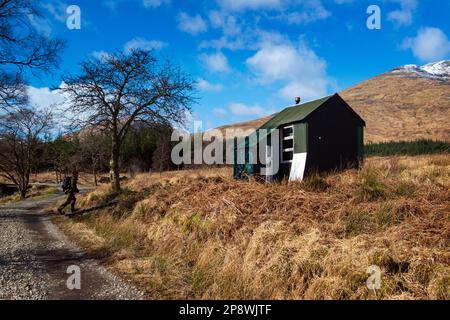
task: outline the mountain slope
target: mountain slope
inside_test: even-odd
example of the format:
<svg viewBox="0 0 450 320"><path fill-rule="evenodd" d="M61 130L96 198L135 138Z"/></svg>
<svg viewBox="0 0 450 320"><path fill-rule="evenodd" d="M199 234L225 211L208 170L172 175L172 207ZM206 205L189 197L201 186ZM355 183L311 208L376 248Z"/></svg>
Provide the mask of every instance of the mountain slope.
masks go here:
<svg viewBox="0 0 450 320"><path fill-rule="evenodd" d="M431 63L423 66L411 65L406 65L402 67L397 68L391 71L391 73L395 73L399 74L408 75L415 74L421 77L442 80L450 80L450 61L441 61L439 62Z"/></svg>
<svg viewBox="0 0 450 320"><path fill-rule="evenodd" d="M343 91L339 93L366 122L365 142L374 142L424 139L433 139L450 141L450 61L442 61L423 66L407 65L372 78ZM241 127L250 128L257 128L271 117L267 117L239 124L222 127L220 129Z"/></svg>

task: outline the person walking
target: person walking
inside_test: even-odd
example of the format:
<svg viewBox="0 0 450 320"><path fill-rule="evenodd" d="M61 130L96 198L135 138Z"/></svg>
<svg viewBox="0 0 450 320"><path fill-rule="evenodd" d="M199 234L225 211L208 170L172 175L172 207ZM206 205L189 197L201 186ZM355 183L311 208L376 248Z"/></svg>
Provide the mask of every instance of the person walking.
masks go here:
<svg viewBox="0 0 450 320"><path fill-rule="evenodd" d="M64 215L63 209L66 207L70 204L71 208L71 212L74 214L75 210L76 197L75 194L80 192L77 187L78 177L78 171L74 170L71 177L69 176L64 179L62 187L64 192L67 194L67 198L65 202L57 209L60 214Z"/></svg>

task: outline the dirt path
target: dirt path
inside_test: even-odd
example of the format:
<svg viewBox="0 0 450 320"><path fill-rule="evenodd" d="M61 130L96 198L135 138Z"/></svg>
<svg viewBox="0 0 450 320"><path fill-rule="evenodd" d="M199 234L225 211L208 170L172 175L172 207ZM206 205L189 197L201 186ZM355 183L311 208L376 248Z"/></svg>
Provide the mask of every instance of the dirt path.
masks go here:
<svg viewBox="0 0 450 320"><path fill-rule="evenodd" d="M27 200L13 204L0 206L0 299L141 299L142 295L139 291L100 266L93 260L88 258L55 227L49 216L43 210L47 205L59 199L61 194L42 200ZM67 274L68 267L74 265L80 267L81 281L81 289L69 290L66 283L71 274Z"/></svg>

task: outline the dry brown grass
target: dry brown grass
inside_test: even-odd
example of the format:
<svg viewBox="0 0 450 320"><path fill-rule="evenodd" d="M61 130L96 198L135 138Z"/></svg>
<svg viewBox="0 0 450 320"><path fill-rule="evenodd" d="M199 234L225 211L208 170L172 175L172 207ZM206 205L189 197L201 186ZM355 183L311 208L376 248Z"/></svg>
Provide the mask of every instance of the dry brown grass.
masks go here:
<svg viewBox="0 0 450 320"><path fill-rule="evenodd" d="M55 184L56 182L55 172L41 172L39 173L35 173L31 174L30 179L30 183L38 183ZM81 172L79 177L78 184L82 186L86 186L90 187L94 186L94 179L92 174L91 173ZM103 176L107 177L109 175L106 173L99 176Z"/></svg>
<svg viewBox="0 0 450 320"><path fill-rule="evenodd" d="M34 200L44 199L58 192L57 188L46 186L39 186L35 185L31 187L26 196L27 199L36 199ZM1 197L0 200L0 204L3 204L16 202L21 200L20 194L21 193L17 192L10 196Z"/></svg>
<svg viewBox="0 0 450 320"><path fill-rule="evenodd" d="M54 172L48 171L47 172L43 172L35 173L31 174L30 179L30 183L40 183L55 184L56 182L56 177ZM84 172L80 172L80 175L78 179L78 185L88 187L93 187L94 185L94 175L90 173ZM96 178L100 179L100 177L108 177L108 173L102 173ZM5 181L3 181L9 183L11 182ZM1 179L0 182L2 182Z"/></svg>
<svg viewBox="0 0 450 320"><path fill-rule="evenodd" d="M364 169L313 177L302 183L284 183L270 185L254 182L237 181L230 178L230 169L219 169L139 175L127 183L127 190L120 196L121 204L117 207L72 220L60 220L60 225L94 256L102 258L111 268L138 284L151 298L274 299L450 299L450 254L449 250L450 230L450 159L448 155L433 156L376 158L368 159ZM382 269L382 288L372 292L366 288L367 267L376 264ZM82 198L83 205L102 201L107 195L106 188L100 188Z"/></svg>

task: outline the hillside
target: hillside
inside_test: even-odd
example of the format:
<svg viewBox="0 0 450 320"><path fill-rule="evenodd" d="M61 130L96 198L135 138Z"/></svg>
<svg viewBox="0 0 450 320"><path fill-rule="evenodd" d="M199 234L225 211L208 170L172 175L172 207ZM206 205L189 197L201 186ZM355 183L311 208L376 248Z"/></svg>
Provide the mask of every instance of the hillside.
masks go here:
<svg viewBox="0 0 450 320"><path fill-rule="evenodd" d="M433 139L450 141L450 61L442 61L424 66L407 65L400 67L365 81L343 91L339 93L365 120L367 125L365 136L365 142L397 141L424 139ZM243 127L256 129L271 117L264 118L238 124L221 127L220 129Z"/></svg>
<svg viewBox="0 0 450 320"><path fill-rule="evenodd" d="M228 129L235 129L239 128L245 131L251 129L255 129L259 127L264 123L271 119L275 114L274 114L262 118L244 122L236 123L228 125L220 126L222 127L216 128L224 132Z"/></svg>

